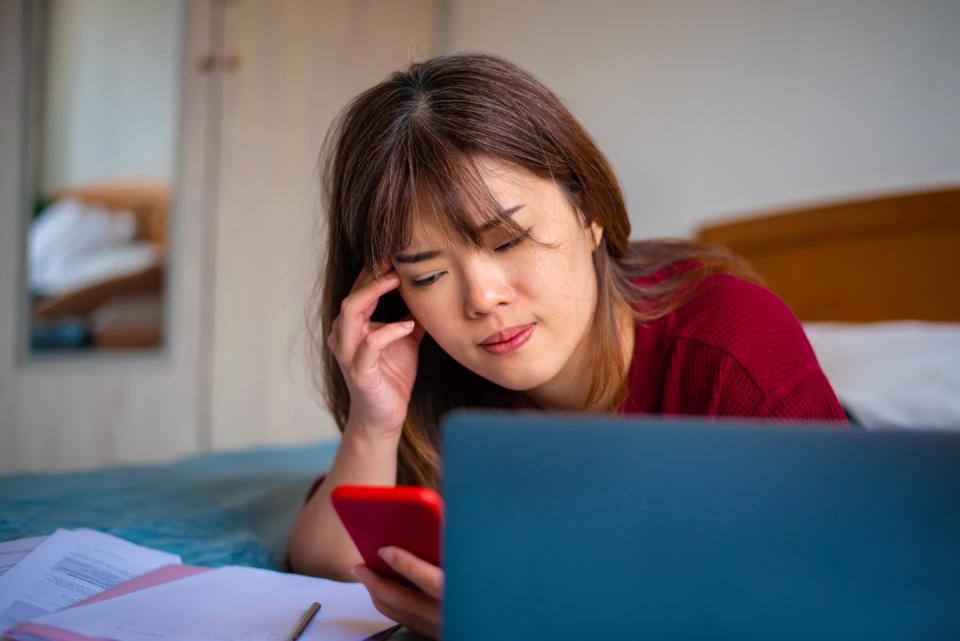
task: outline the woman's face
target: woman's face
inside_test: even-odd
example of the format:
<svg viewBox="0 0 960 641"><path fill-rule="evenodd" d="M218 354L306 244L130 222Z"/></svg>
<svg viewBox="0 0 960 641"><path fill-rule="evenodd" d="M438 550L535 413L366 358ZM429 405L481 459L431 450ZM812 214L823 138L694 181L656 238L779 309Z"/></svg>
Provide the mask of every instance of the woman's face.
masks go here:
<svg viewBox="0 0 960 641"><path fill-rule="evenodd" d="M504 387L526 392L542 406L557 406L559 402L575 404L589 380L591 354L586 336L593 318L598 290L592 254L603 230L596 224L586 227L558 186L514 165L486 158L477 161L482 177L504 212L513 212L510 217L534 239L518 237L502 226L485 230L481 249L457 239L452 240L429 215L415 219L411 244L392 258L401 279L400 292L413 316L445 352L471 371Z"/></svg>

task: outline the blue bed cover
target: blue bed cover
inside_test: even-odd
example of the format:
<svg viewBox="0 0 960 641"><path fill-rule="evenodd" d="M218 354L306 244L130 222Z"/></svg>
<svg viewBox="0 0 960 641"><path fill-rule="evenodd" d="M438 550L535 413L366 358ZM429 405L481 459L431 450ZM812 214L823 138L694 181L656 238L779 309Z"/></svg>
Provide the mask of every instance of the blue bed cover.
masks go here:
<svg viewBox="0 0 960 641"><path fill-rule="evenodd" d="M86 527L106 532L133 542L180 555L184 563L213 567L233 564L284 570L286 541L297 511L312 481L329 467L335 452L336 440L303 446L261 448L196 456L172 464L127 466L72 473L34 473L0 476L0 540L50 534L58 528Z"/></svg>

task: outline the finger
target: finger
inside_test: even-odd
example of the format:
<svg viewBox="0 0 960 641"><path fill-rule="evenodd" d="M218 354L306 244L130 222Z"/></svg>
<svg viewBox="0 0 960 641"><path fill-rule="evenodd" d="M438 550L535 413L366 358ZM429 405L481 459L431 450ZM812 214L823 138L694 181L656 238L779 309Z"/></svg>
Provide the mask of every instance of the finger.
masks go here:
<svg viewBox="0 0 960 641"><path fill-rule="evenodd" d="M393 273L387 275L384 279L373 281L349 296L341 303L341 311L337 319L338 329L336 350L347 363L351 361L357 348L364 337L362 331L364 322L369 320L381 296L394 289L399 285L399 276Z"/></svg>
<svg viewBox="0 0 960 641"><path fill-rule="evenodd" d="M392 619L409 627L435 636L439 632L440 610L440 602L416 590L384 577L371 570L364 564L355 567L353 571L355 577L365 586L378 610Z"/></svg>
<svg viewBox="0 0 960 641"><path fill-rule="evenodd" d="M372 570L363 563L354 568L353 575L367 588L371 595L399 612L414 613L426 613L439 606L439 601L432 597L411 587L385 577Z"/></svg>
<svg viewBox="0 0 960 641"><path fill-rule="evenodd" d="M387 274L394 270L392 263L389 257L385 257L379 265L379 269L375 270L368 266L363 267L360 271L351 288L350 293L351 294L373 281L381 279Z"/></svg>
<svg viewBox="0 0 960 641"><path fill-rule="evenodd" d="M362 310L362 314L367 318L371 317L379 302L379 298L384 294L380 294L375 298ZM399 278L399 275L395 272L388 271L387 272L383 272L380 278L375 279L371 277L368 282L363 285L366 286L376 281L381 281L385 279L389 280L395 277Z"/></svg>
<svg viewBox="0 0 960 641"><path fill-rule="evenodd" d="M379 273L382 275L390 272L394 270L394 266L392 260L389 256L384 256L379 265Z"/></svg>
<svg viewBox="0 0 960 641"><path fill-rule="evenodd" d="M378 279L371 280L350 293L340 304L340 316L360 313L367 309L386 293L399 286L399 275L394 271L390 271Z"/></svg>
<svg viewBox="0 0 960 641"><path fill-rule="evenodd" d="M420 636L432 639L439 639L440 635L440 618L439 613L428 618L408 612L403 612L378 599L371 596L371 599L377 610L390 619L419 634Z"/></svg>
<svg viewBox="0 0 960 641"><path fill-rule="evenodd" d="M413 321L405 321L396 323L390 323L368 333L360 346L356 350L353 365L357 372L365 372L373 368L376 364L383 350L392 343L411 333L416 325Z"/></svg>
<svg viewBox="0 0 960 641"><path fill-rule="evenodd" d="M374 274L369 268L365 266L359 272L354 282L348 295L353 293L374 279Z"/></svg>
<svg viewBox="0 0 960 641"><path fill-rule="evenodd" d="M393 546L386 546L378 551L379 555L395 570L413 583L427 594L437 599L442 598L444 574L440 568L420 558L404 549Z"/></svg>
<svg viewBox="0 0 960 641"><path fill-rule="evenodd" d="M421 341L425 333L425 330L422 325L418 322L415 323L414 329L411 335L416 341L418 345ZM416 320L409 314L402 320L407 321L414 321Z"/></svg>

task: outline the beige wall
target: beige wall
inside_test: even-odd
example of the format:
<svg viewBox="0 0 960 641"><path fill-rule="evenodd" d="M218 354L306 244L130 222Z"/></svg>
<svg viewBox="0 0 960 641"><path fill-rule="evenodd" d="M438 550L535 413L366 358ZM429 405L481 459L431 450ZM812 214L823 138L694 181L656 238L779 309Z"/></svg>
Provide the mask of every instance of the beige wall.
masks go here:
<svg viewBox="0 0 960 641"><path fill-rule="evenodd" d="M528 68L559 94L578 115L613 162L625 188L635 237L689 234L699 223L723 215L799 203L957 182L960 178L960 36L960 3L951 1L823 0L800 2L781 0L636 0L591 2L563 0L449 0L442 44L446 51L481 50L498 53Z"/></svg>

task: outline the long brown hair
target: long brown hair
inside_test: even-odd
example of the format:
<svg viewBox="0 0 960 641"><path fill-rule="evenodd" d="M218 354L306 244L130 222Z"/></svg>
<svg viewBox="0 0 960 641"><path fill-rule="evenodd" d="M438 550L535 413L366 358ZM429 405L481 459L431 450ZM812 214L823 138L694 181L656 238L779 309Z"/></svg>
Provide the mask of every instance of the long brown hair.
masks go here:
<svg viewBox="0 0 960 641"><path fill-rule="evenodd" d="M585 225L597 221L604 231L594 257L598 286L597 304L591 330L597 353L586 410L614 411L624 399L627 364L623 362L619 323L620 310L628 310L638 322L647 322L669 313L693 297L708 275L720 272L756 279L750 267L727 251L682 240L629 241L630 224L619 184L610 165L586 131L553 93L527 72L496 56L468 53L436 57L394 74L352 100L329 130L322 154L321 169L326 225L326 266L317 284L309 326L315 364L322 362L322 389L340 431L346 426L350 400L345 380L325 340L342 303L364 265L374 269L409 243L413 215L433 215L450 233L479 246L482 241L476 211L516 231L482 181L474 161L479 156L495 157L551 180L565 193ZM417 375L399 447L398 483L437 486L439 482L439 423L444 414L457 407L514 407L522 403L522 393L502 388L459 365L426 334L421 345ZM408 313L398 293L383 297L373 318L385 322L397 321ZM636 279L659 272L668 274L647 285L634 284ZM668 269L680 263L693 266L682 270Z"/></svg>

